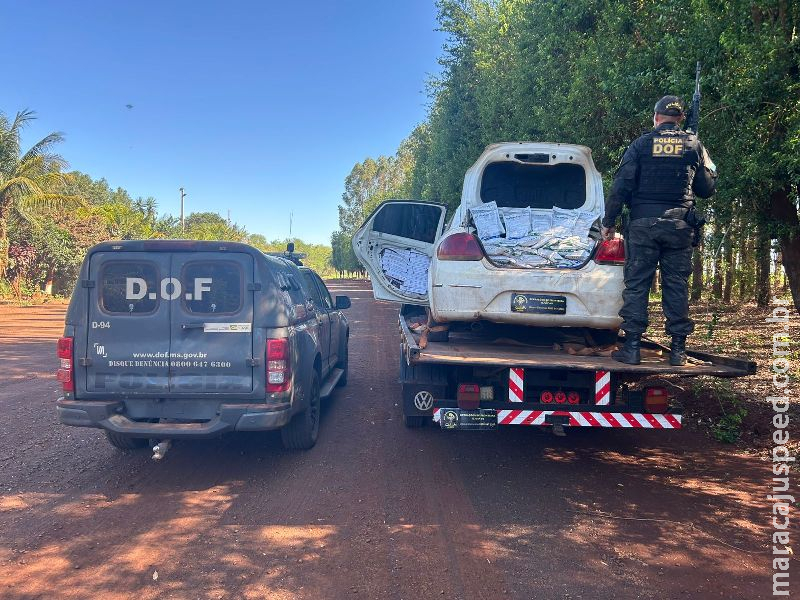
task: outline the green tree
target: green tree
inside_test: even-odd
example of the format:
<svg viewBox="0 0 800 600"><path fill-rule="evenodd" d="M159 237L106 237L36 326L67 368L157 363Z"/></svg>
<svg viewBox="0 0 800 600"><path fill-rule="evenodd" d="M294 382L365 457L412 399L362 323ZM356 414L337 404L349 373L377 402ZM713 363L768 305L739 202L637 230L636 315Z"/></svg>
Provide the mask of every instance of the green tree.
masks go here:
<svg viewBox="0 0 800 600"><path fill-rule="evenodd" d="M11 220L31 221L36 210L44 208L65 207L77 207L83 202L80 198L60 192L69 176L60 171L66 164L62 157L53 152L53 148L63 140L63 135L57 132L51 133L36 143L22 154L20 137L22 129L35 118L33 111L25 110L17 113L13 120L9 121L4 114L0 112L0 276L3 276L8 265L8 227Z"/></svg>
<svg viewBox="0 0 800 600"><path fill-rule="evenodd" d="M174 234L176 237L185 237L186 239L207 240L245 241L247 237L247 233L244 228L227 220L217 213L211 212L196 212L188 215L185 220L185 234L182 236L178 226L178 231Z"/></svg>
<svg viewBox="0 0 800 600"><path fill-rule="evenodd" d="M698 263L700 273L727 270L728 289L737 280L745 298L767 299L769 238L778 239L784 269L796 304L800 308L800 85L800 4L781 0L728 0L722 3L705 0L645 0L634 3L614 3L598 0L438 0L439 22L448 38L440 58L441 74L429 83L430 107L427 122L415 129L414 161L410 177L413 196L457 205L465 172L487 145L500 141L555 141L588 145L607 184L627 145L649 126L655 100L668 92L691 96L695 60L704 62L701 137L721 170L717 196L698 203L716 219ZM339 219L342 231L352 231L352 215L361 217L368 200L343 203L347 219ZM714 255L725 232L730 243L722 259Z"/></svg>

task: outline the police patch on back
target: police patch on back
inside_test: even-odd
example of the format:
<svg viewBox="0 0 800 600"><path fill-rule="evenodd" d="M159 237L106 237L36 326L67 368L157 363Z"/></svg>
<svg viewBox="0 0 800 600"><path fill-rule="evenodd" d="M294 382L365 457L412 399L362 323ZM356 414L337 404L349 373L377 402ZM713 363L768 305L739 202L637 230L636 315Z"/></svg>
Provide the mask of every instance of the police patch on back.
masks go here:
<svg viewBox="0 0 800 600"><path fill-rule="evenodd" d="M685 138L680 136L653 136L652 153L652 157L682 157L685 149Z"/></svg>

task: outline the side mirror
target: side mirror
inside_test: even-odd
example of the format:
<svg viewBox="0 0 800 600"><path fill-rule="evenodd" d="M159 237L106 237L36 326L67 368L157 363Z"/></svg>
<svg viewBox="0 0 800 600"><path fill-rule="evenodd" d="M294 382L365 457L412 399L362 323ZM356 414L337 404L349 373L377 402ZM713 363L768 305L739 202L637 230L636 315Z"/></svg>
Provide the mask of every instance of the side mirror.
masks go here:
<svg viewBox="0 0 800 600"><path fill-rule="evenodd" d="M335 308L338 310L343 310L351 308L351 301L349 297L342 295L337 295L335 298Z"/></svg>

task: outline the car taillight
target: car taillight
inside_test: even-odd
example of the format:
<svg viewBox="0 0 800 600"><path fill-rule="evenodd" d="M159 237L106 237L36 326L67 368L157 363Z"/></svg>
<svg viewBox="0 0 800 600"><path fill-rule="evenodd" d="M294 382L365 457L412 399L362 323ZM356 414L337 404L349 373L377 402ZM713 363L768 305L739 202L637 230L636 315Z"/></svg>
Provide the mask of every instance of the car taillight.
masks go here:
<svg viewBox="0 0 800 600"><path fill-rule="evenodd" d="M665 388L661 387L649 387L645 389L644 407L646 412L653 413L666 413L669 407L669 397Z"/></svg>
<svg viewBox="0 0 800 600"><path fill-rule="evenodd" d="M63 392L74 392L74 368L73 345L73 337L60 337L57 343L57 356L60 362L57 372L57 379L62 385Z"/></svg>
<svg viewBox="0 0 800 600"><path fill-rule="evenodd" d="M266 376L267 380L266 387L266 392L284 392L289 389L291 381L289 341L285 338L280 339L268 339L266 353Z"/></svg>
<svg viewBox="0 0 800 600"><path fill-rule="evenodd" d="M624 244L622 239L601 240L595 255L595 262L603 264L623 264L625 260Z"/></svg>
<svg viewBox="0 0 800 600"><path fill-rule="evenodd" d="M461 261L478 261L482 259L484 255L479 243L475 236L469 233L458 233L447 237L439 246L437 252L438 260Z"/></svg>

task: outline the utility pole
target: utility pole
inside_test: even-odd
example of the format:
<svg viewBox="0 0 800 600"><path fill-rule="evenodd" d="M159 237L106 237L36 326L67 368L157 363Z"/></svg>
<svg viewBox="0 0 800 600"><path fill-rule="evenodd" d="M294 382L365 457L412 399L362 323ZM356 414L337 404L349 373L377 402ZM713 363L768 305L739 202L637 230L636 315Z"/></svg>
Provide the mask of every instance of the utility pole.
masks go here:
<svg viewBox="0 0 800 600"><path fill-rule="evenodd" d="M181 201L180 208L180 221L181 225L182 235L185 235L185 230L184 207L184 199L187 194L185 192L183 187L179 188L180 192Z"/></svg>
<svg viewBox="0 0 800 600"><path fill-rule="evenodd" d="M292 232L293 212L290 212L289 219L289 239L293 241L292 234Z"/></svg>

